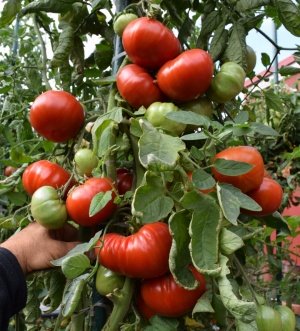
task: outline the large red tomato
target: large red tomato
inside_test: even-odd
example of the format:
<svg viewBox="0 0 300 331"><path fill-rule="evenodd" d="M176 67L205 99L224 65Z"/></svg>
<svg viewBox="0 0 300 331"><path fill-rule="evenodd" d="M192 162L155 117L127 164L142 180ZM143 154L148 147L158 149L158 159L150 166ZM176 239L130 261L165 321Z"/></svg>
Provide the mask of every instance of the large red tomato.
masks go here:
<svg viewBox="0 0 300 331"><path fill-rule="evenodd" d="M109 233L99 240L95 252L99 257L100 263L109 269L129 277L140 278L151 278L163 275L169 270L168 258L172 240L167 224L160 222L154 222L143 226L135 233L126 237L116 233Z"/></svg>
<svg viewBox="0 0 300 331"><path fill-rule="evenodd" d="M29 117L30 122L32 126L40 135L49 140L55 142L64 142L75 137L83 125L84 123L84 111L82 106L80 103L74 96L67 92L51 90L43 93L36 98L31 107Z"/></svg>
<svg viewBox="0 0 300 331"><path fill-rule="evenodd" d="M25 190L30 196L39 188L43 186L50 186L56 189L60 188L67 183L70 177L70 173L56 163L51 162L47 160L40 160L29 165L25 170L22 177L22 183ZM69 188L75 183L71 182Z"/></svg>
<svg viewBox="0 0 300 331"><path fill-rule="evenodd" d="M183 315L192 310L198 300L206 290L206 282L204 276L198 272L195 268L190 268L199 283L197 288L193 290L187 290L177 284L173 278L172 274L168 274L152 279L142 281L140 291L142 300L149 309L159 315L169 317L178 317Z"/></svg>
<svg viewBox="0 0 300 331"><path fill-rule="evenodd" d="M117 75L116 81L118 90L122 97L134 108L138 108L142 106L147 107L154 102L163 100L164 96L158 87L153 78L146 70L139 66L135 64L129 64L120 69Z"/></svg>
<svg viewBox="0 0 300 331"><path fill-rule="evenodd" d="M116 208L114 201L116 194L112 182L109 178L98 178L94 177L87 180L81 185L78 186L74 189L69 192L66 202L67 211L69 215L74 221L80 225L85 226L93 226L101 223L106 220L112 215ZM108 191L112 191L112 195L110 200L108 202L100 211L93 216L89 217L89 210L91 202L95 195L102 192L103 193Z"/></svg>
<svg viewBox="0 0 300 331"><path fill-rule="evenodd" d="M220 173L213 166L212 171L214 176L217 181L231 184L240 189L244 193L257 189L261 184L263 180L264 176L264 164L262 156L256 148L249 146L233 146L235 147L230 147L222 151L215 156L215 160L218 159L222 159L231 160L235 161L248 163L253 166L251 170L245 174L234 176L224 175Z"/></svg>
<svg viewBox="0 0 300 331"><path fill-rule="evenodd" d="M277 211L281 204L283 195L283 191L281 185L272 178L264 177L262 182L258 189L247 193L250 197L258 203L262 208L262 210L258 212L252 211L244 210L244 212L252 215L260 216L264 216L269 215Z"/></svg>
<svg viewBox="0 0 300 331"><path fill-rule="evenodd" d="M209 87L212 79L213 71L213 62L211 56L205 51L201 49L191 49L182 53L174 59L167 62L159 69L157 76L158 85L164 94L170 98L177 101L188 101L193 100L205 93Z"/></svg>
<svg viewBox="0 0 300 331"><path fill-rule="evenodd" d="M175 36L172 31L167 28L164 24L154 19L146 17L141 17L129 23L124 30L122 37L123 46L128 56L132 62L148 69L157 69L162 66L165 62L174 58L181 52L181 46L179 41Z"/></svg>

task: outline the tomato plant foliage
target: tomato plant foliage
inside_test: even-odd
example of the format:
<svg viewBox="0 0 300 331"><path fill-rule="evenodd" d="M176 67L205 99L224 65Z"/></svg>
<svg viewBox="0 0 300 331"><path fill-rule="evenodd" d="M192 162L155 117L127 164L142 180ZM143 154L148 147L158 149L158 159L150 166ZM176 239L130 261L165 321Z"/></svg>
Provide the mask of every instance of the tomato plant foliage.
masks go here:
<svg viewBox="0 0 300 331"><path fill-rule="evenodd" d="M55 330L159 330L261 330L282 329L277 309L286 313L282 316L293 329L295 321L292 311L271 308L273 298L291 303L300 299L297 278L293 272L282 273L282 258L292 264L286 243L298 234L299 219L281 217L280 212L289 202L289 194L299 185L299 91L285 88L283 84L272 84L266 89L256 88L270 71L275 58L267 54L258 54L253 44L249 59L248 32L255 30L270 42L270 37L260 30L263 19L272 18L278 27L282 25L294 36L300 36L299 4L291 0L278 0L132 1L40 1L10 0L4 2L0 20L1 49L5 50L0 59L1 76L0 95L0 241L4 240L31 222L36 221L51 229L59 227L66 221L79 229L81 243L64 257L53 262L57 269L32 275L28 281L28 302L16 324L27 330L47 330L53 325L40 310L41 302L49 315L59 307ZM255 77L255 61L261 58L266 70L265 77ZM282 77L299 73L297 66L280 67ZM266 270L275 278L267 284L263 276ZM269 238L274 229L278 235L275 243ZM252 87L246 88L245 79L253 79ZM272 41L278 53L285 48ZM295 60L299 59L299 48L295 47Z"/></svg>

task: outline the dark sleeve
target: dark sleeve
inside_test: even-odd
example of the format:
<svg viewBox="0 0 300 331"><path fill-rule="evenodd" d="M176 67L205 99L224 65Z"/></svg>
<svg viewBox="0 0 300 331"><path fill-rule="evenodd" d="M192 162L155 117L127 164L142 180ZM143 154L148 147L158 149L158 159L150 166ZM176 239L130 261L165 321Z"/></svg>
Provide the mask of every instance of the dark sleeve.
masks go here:
<svg viewBox="0 0 300 331"><path fill-rule="evenodd" d="M0 246L0 331L6 331L8 326L9 319L11 317L25 306L26 302L27 293L25 277L16 257L8 250Z"/></svg>

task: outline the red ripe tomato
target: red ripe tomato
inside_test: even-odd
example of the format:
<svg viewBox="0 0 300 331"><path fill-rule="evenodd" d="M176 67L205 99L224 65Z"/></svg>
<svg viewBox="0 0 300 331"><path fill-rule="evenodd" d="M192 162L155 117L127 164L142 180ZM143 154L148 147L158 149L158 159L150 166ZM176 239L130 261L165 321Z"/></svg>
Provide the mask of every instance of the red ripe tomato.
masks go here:
<svg viewBox="0 0 300 331"><path fill-rule="evenodd" d="M50 186L56 189L60 188L67 183L70 177L70 173L63 168L57 164L46 160L40 160L29 165L25 170L22 177L22 183L25 190L30 196L39 188L43 186ZM69 188L75 183L71 182Z"/></svg>
<svg viewBox="0 0 300 331"><path fill-rule="evenodd" d="M241 175L233 176L224 175L220 173L213 166L212 171L214 176L217 181L231 184L240 189L244 193L257 189L261 184L263 180L264 176L264 164L262 156L256 148L249 146L237 146L233 147L230 147L215 155L215 159L222 159L231 160L235 161L249 163L254 167L250 171L246 173Z"/></svg>
<svg viewBox="0 0 300 331"><path fill-rule="evenodd" d="M174 100L179 101L191 101L204 94L209 87L212 80L213 72L213 62L209 54L205 51L201 49L191 49L182 53L174 59L167 62L158 70L157 78L158 86L165 95Z"/></svg>
<svg viewBox="0 0 300 331"><path fill-rule="evenodd" d="M164 96L154 81L153 77L143 68L135 64L129 64L120 69L117 75L116 81L118 90L122 97L134 108L138 108L142 106L147 107L154 102L163 100Z"/></svg>
<svg viewBox="0 0 300 331"><path fill-rule="evenodd" d="M136 297L136 302L135 302L139 313L143 316L142 317L148 320L149 319L156 314L155 313L155 312L146 305L142 298L140 294Z"/></svg>
<svg viewBox="0 0 300 331"><path fill-rule="evenodd" d="M131 190L133 182L133 174L127 169L123 168L119 168L118 170L117 168L117 189L120 195L124 195L126 192Z"/></svg>
<svg viewBox="0 0 300 331"><path fill-rule="evenodd" d="M175 36L172 31L167 28L164 24L154 19L146 17L141 17L129 23L123 31L122 40L125 51L132 62L142 67L149 69L157 69L162 66L166 62L174 58L181 53L181 46L179 41Z"/></svg>
<svg viewBox="0 0 300 331"><path fill-rule="evenodd" d="M250 197L258 203L262 208L262 210L258 212L245 210L244 212L248 214L259 216L264 216L269 215L277 211L281 204L283 195L283 191L281 185L272 178L264 177L262 182L258 189L247 193Z"/></svg>
<svg viewBox="0 0 300 331"><path fill-rule="evenodd" d="M11 166L7 166L6 168L5 166L4 172L4 176L8 177L12 175L16 170L19 170L16 168Z"/></svg>
<svg viewBox="0 0 300 331"><path fill-rule="evenodd" d="M67 211L69 215L74 221L80 225L85 226L93 226L101 223L106 220L112 215L116 208L114 201L116 195L114 189L112 182L109 178L98 178L94 177L87 180L81 185L78 186L74 189L69 192L66 202ZM91 202L95 195L101 192L105 193L108 191L112 191L112 196L110 201L97 213L93 216L89 217L89 210Z"/></svg>
<svg viewBox="0 0 300 331"><path fill-rule="evenodd" d="M84 111L82 106L80 103L74 96L67 92L51 90L43 93L36 98L31 107L29 117L30 122L32 126L40 135L49 140L55 142L64 142L75 137L83 125L84 123Z"/></svg>
<svg viewBox="0 0 300 331"><path fill-rule="evenodd" d="M129 277L140 278L151 278L163 275L169 270L168 258L172 240L167 224L160 222L154 222L143 226L135 233L126 237L116 233L109 233L99 240L95 252L99 257L100 263L109 269Z"/></svg>
<svg viewBox="0 0 300 331"><path fill-rule="evenodd" d="M142 281L140 290L142 299L147 307L156 314L167 317L178 317L183 315L192 310L198 300L206 290L206 282L204 276L197 271L192 266L191 270L199 283L198 287L193 290L187 290L177 284L171 274L167 274L156 278Z"/></svg>

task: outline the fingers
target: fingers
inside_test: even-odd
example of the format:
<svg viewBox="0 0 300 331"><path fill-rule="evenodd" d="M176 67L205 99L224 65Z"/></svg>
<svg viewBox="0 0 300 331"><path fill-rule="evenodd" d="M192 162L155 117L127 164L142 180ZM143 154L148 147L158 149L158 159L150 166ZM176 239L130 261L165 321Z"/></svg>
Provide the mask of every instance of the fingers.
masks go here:
<svg viewBox="0 0 300 331"><path fill-rule="evenodd" d="M65 224L63 228L56 230L52 230L50 231L50 235L53 239L60 240L64 241L69 242L75 241L79 239L79 233L77 229L73 226L70 224Z"/></svg>

